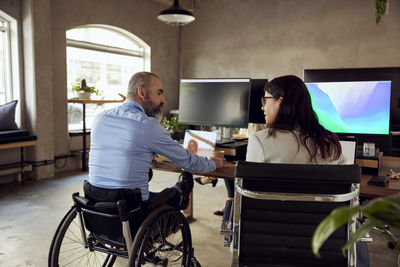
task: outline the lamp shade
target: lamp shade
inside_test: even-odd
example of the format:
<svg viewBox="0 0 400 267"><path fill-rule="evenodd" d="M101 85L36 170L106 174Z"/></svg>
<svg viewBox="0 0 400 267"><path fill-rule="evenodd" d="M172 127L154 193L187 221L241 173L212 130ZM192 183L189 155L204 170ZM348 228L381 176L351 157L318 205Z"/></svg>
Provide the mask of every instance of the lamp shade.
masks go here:
<svg viewBox="0 0 400 267"><path fill-rule="evenodd" d="M173 26L180 26L185 25L195 20L195 18L191 12L184 9L180 7L179 2L179 0L174 0L174 2L173 6L163 11L159 14L157 18L161 21Z"/></svg>

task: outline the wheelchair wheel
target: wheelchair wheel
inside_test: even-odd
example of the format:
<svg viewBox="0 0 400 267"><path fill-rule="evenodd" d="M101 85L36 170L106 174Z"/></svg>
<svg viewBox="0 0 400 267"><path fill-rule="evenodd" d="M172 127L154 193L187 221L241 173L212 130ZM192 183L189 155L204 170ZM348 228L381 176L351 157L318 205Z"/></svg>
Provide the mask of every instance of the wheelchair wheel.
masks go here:
<svg viewBox="0 0 400 267"><path fill-rule="evenodd" d="M65 216L59 225L54 236L50 247L49 256L49 267L68 266L112 266L116 259L116 257L106 253L90 250L89 246L85 246L81 231L82 228L76 208L71 208L69 212ZM83 230L87 238L87 230Z"/></svg>
<svg viewBox="0 0 400 267"><path fill-rule="evenodd" d="M135 237L131 251L128 266L134 266L138 267L143 266L188 266L188 263L191 256L192 247L190 229L188 224L181 212L170 206L162 206L150 213L150 214L142 224Z"/></svg>

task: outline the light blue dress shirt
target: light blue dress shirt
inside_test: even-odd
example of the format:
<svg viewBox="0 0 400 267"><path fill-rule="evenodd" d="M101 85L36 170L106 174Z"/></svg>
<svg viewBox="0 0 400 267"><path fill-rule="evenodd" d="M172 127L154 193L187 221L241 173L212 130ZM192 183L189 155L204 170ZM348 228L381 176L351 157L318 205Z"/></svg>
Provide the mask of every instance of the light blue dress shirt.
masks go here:
<svg viewBox="0 0 400 267"><path fill-rule="evenodd" d="M170 135L160 124L158 120L145 114L141 105L135 101L131 100L126 100L122 105L102 113L97 116L92 126L91 135L91 142L89 162L89 181L92 185L103 188L112 189L124 188L129 189L133 189L137 188L141 189L143 201L149 199L148 180L148 173L151 162L155 155L159 154L166 157L183 169L190 172L203 173L214 171L216 168L214 161L191 153L182 147L178 142L173 140Z"/></svg>

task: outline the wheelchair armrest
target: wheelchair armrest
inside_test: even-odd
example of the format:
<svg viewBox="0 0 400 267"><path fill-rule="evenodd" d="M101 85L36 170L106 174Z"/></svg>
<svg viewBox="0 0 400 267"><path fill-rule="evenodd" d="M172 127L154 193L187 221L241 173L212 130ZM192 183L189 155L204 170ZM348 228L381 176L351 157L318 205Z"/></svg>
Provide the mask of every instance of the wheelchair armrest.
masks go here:
<svg viewBox="0 0 400 267"><path fill-rule="evenodd" d="M95 209L103 211L105 210L116 209L118 208L117 202L96 202L94 206L95 208Z"/></svg>
<svg viewBox="0 0 400 267"><path fill-rule="evenodd" d="M233 207L233 200L227 200L226 203L224 213L222 218L221 229L220 234L225 235L231 235L232 233L232 225Z"/></svg>
<svg viewBox="0 0 400 267"><path fill-rule="evenodd" d="M86 207L89 201L87 198L77 195L73 195L73 199L76 204L77 202L81 205Z"/></svg>

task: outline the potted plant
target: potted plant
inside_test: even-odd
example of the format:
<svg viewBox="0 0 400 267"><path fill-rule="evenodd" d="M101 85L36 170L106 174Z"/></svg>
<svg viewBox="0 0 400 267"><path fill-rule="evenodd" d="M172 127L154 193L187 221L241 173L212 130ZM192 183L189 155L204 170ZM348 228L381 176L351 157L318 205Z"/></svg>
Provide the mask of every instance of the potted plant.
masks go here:
<svg viewBox="0 0 400 267"><path fill-rule="evenodd" d="M391 0L375 0L376 11L375 16L375 21L377 26L381 20L383 16L383 15L388 14L389 10L389 1Z"/></svg>
<svg viewBox="0 0 400 267"><path fill-rule="evenodd" d="M374 200L364 206L357 206L352 208L348 207L340 207L333 210L319 225L315 231L312 240L312 250L315 255L319 257L319 249L327 239L334 231L348 223L351 220L360 212L367 218L363 225L357 229L355 233L351 236L348 242L341 248L344 255L347 249L355 244L363 237L373 229L380 231L389 240L393 247L400 251L400 247L395 236L386 228L386 225L398 229L400 228L400 195L387 197Z"/></svg>
<svg viewBox="0 0 400 267"><path fill-rule="evenodd" d="M90 99L91 94L96 94L97 96L101 95L102 92L99 90L95 89L95 87L93 86L87 86L86 83L85 79L82 79L81 82L79 78L73 83L72 84L72 91L76 93L78 98L81 99Z"/></svg>
<svg viewBox="0 0 400 267"><path fill-rule="evenodd" d="M182 131L181 131L184 127L184 125L180 124L179 123L178 119L175 117L171 117L169 121L165 116L161 122L161 125L170 133L172 138L175 140L179 140L184 137L182 137Z"/></svg>

